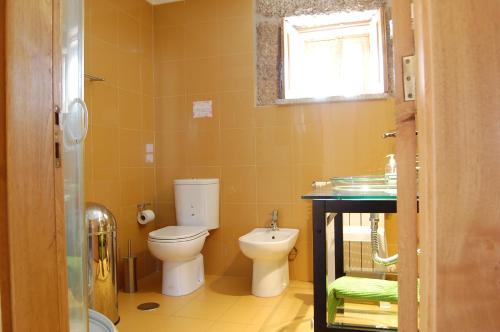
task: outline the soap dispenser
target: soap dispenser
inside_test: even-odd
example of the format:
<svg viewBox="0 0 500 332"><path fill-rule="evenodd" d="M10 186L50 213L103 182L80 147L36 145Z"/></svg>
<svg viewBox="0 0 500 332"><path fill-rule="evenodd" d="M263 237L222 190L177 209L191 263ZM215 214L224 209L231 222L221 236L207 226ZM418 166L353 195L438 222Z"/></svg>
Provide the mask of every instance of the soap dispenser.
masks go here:
<svg viewBox="0 0 500 332"><path fill-rule="evenodd" d="M397 165L396 163L395 154L390 154L386 156L388 158L387 163L385 167L385 179L387 184L396 184L397 180Z"/></svg>

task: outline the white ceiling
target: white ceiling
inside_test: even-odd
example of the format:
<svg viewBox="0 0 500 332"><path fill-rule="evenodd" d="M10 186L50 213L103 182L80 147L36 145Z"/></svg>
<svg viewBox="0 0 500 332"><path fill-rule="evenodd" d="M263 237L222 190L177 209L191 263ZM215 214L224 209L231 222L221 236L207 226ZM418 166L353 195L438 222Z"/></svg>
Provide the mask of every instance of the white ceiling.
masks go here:
<svg viewBox="0 0 500 332"><path fill-rule="evenodd" d="M153 5L157 5L162 4L181 1L183 0L146 0Z"/></svg>

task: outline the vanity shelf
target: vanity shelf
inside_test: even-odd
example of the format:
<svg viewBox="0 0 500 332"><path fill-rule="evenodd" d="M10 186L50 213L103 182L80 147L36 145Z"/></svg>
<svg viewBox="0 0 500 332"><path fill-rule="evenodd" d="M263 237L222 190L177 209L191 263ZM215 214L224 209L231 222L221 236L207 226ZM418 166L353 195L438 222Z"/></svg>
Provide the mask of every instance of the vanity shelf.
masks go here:
<svg viewBox="0 0 500 332"><path fill-rule="evenodd" d="M312 200L313 210L313 261L314 283L314 331L341 331L345 332L364 331L397 331L397 328L342 324L328 325L327 320L327 286L325 280L327 275L326 220L326 213L334 214L333 221L335 264L335 278L339 278L345 275L344 268L343 221L343 213L397 213L397 198L395 189L369 186L365 187L355 186L346 191L337 186L326 185L301 197L306 200Z"/></svg>

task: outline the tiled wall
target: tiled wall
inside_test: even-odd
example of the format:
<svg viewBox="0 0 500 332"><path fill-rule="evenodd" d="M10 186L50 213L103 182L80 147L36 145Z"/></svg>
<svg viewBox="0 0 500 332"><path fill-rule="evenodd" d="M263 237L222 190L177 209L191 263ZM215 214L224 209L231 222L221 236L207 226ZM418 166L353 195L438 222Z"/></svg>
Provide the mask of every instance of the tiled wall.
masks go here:
<svg viewBox="0 0 500 332"><path fill-rule="evenodd" d="M301 232L297 243L298 257L291 264L291 279L312 280L312 246L311 203L300 200L300 195L311 190L311 181L325 179L332 176L380 173L384 171L385 155L394 151L394 141L380 139L383 132L394 128L394 101L390 100L287 106L254 107L254 69L252 0L187 0L154 7L155 99L157 143L156 182L158 227L175 224L175 211L173 201L173 179L181 177L217 177L221 179L221 196L220 229L211 232L204 247L205 269L207 274L251 275L251 261L242 255L238 246L238 237L255 227L265 226L269 223L271 210L278 209L280 227L298 227ZM213 100L214 117L206 119L192 119L192 103L196 100Z"/></svg>
<svg viewBox="0 0 500 332"><path fill-rule="evenodd" d="M147 248L147 235L154 227L154 223L141 228L136 221L137 203L155 202L155 164L145 160L147 143L154 145L155 134L153 90L153 8L144 0L87 0L85 10L85 73L105 78L105 82L85 82L85 98L90 114L90 125L85 154L85 172L86 200L102 203L111 210L118 220L118 234L119 258L127 254L127 240L132 239L133 253L138 255L138 273L139 277L149 273L155 268L155 263L149 254Z"/></svg>

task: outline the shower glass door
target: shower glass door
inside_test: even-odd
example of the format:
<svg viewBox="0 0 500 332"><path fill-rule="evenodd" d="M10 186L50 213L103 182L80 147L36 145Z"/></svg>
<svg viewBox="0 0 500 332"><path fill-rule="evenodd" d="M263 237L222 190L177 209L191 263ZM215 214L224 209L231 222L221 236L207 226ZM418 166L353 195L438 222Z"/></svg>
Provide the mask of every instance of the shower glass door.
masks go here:
<svg viewBox="0 0 500 332"><path fill-rule="evenodd" d="M87 271L86 246L87 233L84 220L84 183L83 179L84 151L84 144L88 123L88 113L83 98L83 0L61 0L61 57L62 71L61 85L62 94L61 117L63 133L62 137L64 149L62 166L64 170L64 200L67 253L68 294L70 331L84 332L88 331L87 280Z"/></svg>

